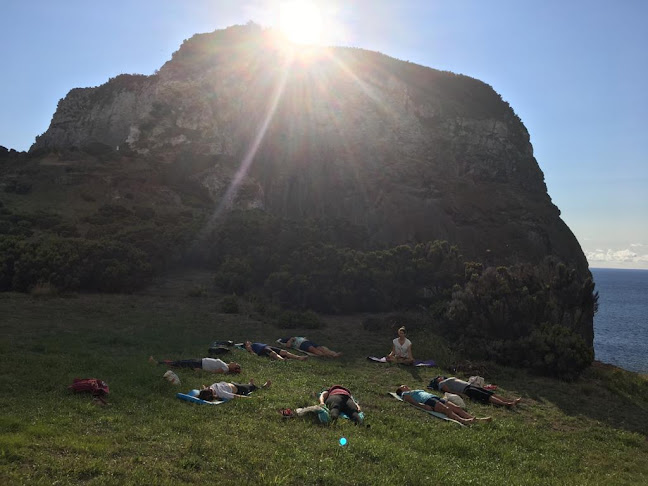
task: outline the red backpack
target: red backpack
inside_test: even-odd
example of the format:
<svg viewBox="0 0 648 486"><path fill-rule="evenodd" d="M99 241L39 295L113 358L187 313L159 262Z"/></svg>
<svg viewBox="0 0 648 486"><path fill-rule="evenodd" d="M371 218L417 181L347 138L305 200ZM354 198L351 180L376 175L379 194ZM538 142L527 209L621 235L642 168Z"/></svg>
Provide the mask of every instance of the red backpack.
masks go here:
<svg viewBox="0 0 648 486"><path fill-rule="evenodd" d="M105 395L109 394L109 387L107 383L101 380L93 378L87 378L83 379L79 378L75 378L72 385L68 385L68 389L77 392L90 392L93 396L99 398L101 401Z"/></svg>

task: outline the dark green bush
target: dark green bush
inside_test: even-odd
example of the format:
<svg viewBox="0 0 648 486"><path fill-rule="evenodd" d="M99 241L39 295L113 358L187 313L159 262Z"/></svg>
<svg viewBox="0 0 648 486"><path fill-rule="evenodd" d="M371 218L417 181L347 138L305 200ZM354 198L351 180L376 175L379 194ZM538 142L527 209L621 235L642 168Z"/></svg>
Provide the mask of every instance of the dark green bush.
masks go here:
<svg viewBox="0 0 648 486"><path fill-rule="evenodd" d="M83 290L113 292L129 292L149 283L152 271L146 255L131 246L111 240L92 241L74 238L47 237L34 241L3 237L0 240L0 290L28 291L38 284L49 284L62 291Z"/></svg>
<svg viewBox="0 0 648 486"><path fill-rule="evenodd" d="M202 286L197 286L192 288L187 292L187 296L192 297L204 297L208 294L207 293L206 289Z"/></svg>
<svg viewBox="0 0 648 486"><path fill-rule="evenodd" d="M68 223L61 223L50 229L55 234L59 236L64 237L74 238L80 236L77 228L74 224Z"/></svg>
<svg viewBox="0 0 648 486"><path fill-rule="evenodd" d="M87 216L84 220L85 222L96 225L105 225L122 222L125 219L133 215L132 211L123 206L114 204L105 204L100 207L95 215Z"/></svg>
<svg viewBox="0 0 648 486"><path fill-rule="evenodd" d="M247 259L232 257L228 257L220 267L215 277L215 283L223 292L241 295L248 291L252 287L253 281L253 273L252 268Z"/></svg>
<svg viewBox="0 0 648 486"><path fill-rule="evenodd" d="M545 374L567 377L577 374L592 362L591 324L598 297L591 278L581 280L575 271L552 259L547 259L543 264L480 269L473 264L468 264L465 272L466 282L462 285L455 285L452 295L443 315L445 332L463 344L463 349L474 357L494 359L501 363L529 367Z"/></svg>
<svg viewBox="0 0 648 486"><path fill-rule="evenodd" d="M532 331L530 336L509 343L505 346L504 355L498 360L506 364L509 360L506 356L507 351L512 355L516 355L517 361L524 366L546 375L551 375L566 379L570 379L575 377L592 363L594 356L594 350L586 344L582 337L566 327L556 324L545 324ZM515 353L511 348L516 347Z"/></svg>
<svg viewBox="0 0 648 486"><path fill-rule="evenodd" d="M239 305L238 297L235 295L224 296L220 303L221 312L228 314L238 314L240 310Z"/></svg>

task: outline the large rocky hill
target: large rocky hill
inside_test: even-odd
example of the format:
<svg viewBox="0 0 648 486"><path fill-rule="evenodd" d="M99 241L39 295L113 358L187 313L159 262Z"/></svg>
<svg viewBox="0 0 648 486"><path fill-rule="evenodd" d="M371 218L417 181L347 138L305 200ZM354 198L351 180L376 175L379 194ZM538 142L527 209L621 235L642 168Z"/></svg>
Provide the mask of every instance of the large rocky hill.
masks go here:
<svg viewBox="0 0 648 486"><path fill-rule="evenodd" d="M290 49L271 32L251 24L192 36L155 75L120 75L95 88L72 89L60 102L48 130L37 138L29 152L33 159L64 165L81 153L110 155L122 172L139 171L139 186L126 191L154 191L142 171L143 160L149 166L179 166L176 174L201 185L209 196L203 201L213 209L262 208L274 214L295 219L314 217L344 219L366 231L368 247L440 239L458 245L466 257L491 264L539 261L552 254L586 275L587 263L579 245L549 197L525 127L512 109L490 86L478 80L397 60L376 52L350 48L329 48L307 51ZM88 156L83 163L91 167L93 158Z"/></svg>

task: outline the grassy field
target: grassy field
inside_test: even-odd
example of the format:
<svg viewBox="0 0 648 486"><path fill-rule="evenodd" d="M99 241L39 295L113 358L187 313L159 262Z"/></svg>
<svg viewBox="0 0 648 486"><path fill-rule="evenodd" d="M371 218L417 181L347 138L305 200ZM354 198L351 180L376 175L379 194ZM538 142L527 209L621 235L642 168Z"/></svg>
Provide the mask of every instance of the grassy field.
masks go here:
<svg viewBox="0 0 648 486"><path fill-rule="evenodd" d="M84 295L45 298L19 294L0 294L0 408L0 479L3 484L184 484L213 482L223 484L528 484L648 484L648 381L643 377L598 363L574 384L533 376L523 371L479 363L480 372L505 395L521 395L524 403L515 411L469 403L471 414L494 416L493 422L464 428L437 419L386 396L402 382L422 389L436 373L453 373L449 364L458 359L437 338L421 334L411 336L417 357L438 359L445 368L422 369L369 363L364 357L389 351L391 334L364 331L361 316L325 318L326 326L316 330L282 330L264 322L245 304L240 314L221 314L218 295L189 296L192 286L210 284L207 274L195 278L166 280L137 295ZM288 334L302 334L345 353L342 359L274 362L235 350L224 358L242 363L243 372L236 380L273 380L272 388L256 392L254 398L213 406L198 406L174 399L175 393L220 380L205 372L177 371L183 384L176 388L161 377L167 368L148 364L147 356L176 359L206 356L210 342L221 339L271 341ZM342 419L332 426L321 426L310 418L283 419L277 411L316 403L315 393L334 382L348 386L363 407L370 427L357 427ZM95 406L89 397L69 393L66 388L74 377L98 377L110 383L109 406ZM337 444L340 436L349 440L345 448ZM455 373L466 378L467 369Z"/></svg>

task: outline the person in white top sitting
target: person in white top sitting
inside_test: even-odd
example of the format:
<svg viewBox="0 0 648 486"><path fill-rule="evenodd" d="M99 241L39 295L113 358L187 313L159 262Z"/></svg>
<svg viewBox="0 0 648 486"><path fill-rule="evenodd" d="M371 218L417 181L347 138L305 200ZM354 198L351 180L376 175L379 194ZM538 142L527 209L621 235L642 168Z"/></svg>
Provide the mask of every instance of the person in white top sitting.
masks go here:
<svg viewBox="0 0 648 486"><path fill-rule="evenodd" d="M393 362L402 364L411 365L415 362L412 353L412 343L406 336L406 328L403 326L398 329L398 337L393 340L392 350L386 358L388 362Z"/></svg>

